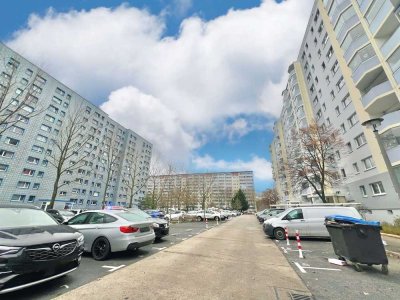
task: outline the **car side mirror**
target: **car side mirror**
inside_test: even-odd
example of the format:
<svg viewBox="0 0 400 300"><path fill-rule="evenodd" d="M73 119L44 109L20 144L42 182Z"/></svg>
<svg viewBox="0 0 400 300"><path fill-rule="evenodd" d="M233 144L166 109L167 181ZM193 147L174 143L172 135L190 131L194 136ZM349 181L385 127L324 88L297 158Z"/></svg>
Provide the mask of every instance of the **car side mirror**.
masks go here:
<svg viewBox="0 0 400 300"><path fill-rule="evenodd" d="M64 225L68 225L68 221L65 221L60 224Z"/></svg>

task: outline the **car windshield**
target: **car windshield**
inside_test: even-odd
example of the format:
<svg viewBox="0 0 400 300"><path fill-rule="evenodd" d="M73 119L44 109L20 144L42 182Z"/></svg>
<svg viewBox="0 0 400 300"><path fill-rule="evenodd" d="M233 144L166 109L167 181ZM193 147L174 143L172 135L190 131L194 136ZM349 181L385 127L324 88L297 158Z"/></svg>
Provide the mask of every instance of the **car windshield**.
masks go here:
<svg viewBox="0 0 400 300"><path fill-rule="evenodd" d="M76 215L72 212L70 211L64 211L60 210L59 213L63 216L72 217Z"/></svg>
<svg viewBox="0 0 400 300"><path fill-rule="evenodd" d="M145 221L149 218L139 215L135 213L125 211L121 211L119 212L115 212L118 216L126 220L132 222Z"/></svg>
<svg viewBox="0 0 400 300"><path fill-rule="evenodd" d="M58 225L58 223L51 217L43 211L41 210L26 208L0 208L0 227L14 227L35 226L39 226Z"/></svg>
<svg viewBox="0 0 400 300"><path fill-rule="evenodd" d="M145 212L141 210L137 209L132 209L134 210L129 210L130 213L137 214L137 215L148 219L152 217L151 216Z"/></svg>

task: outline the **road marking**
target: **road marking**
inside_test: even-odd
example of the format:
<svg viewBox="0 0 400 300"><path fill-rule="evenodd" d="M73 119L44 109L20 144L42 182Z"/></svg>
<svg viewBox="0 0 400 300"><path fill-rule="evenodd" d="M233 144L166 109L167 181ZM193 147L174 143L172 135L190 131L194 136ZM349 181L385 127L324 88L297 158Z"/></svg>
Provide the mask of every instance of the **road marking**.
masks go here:
<svg viewBox="0 0 400 300"><path fill-rule="evenodd" d="M307 273L305 270L299 263L295 262L294 263L299 269L302 273Z"/></svg>
<svg viewBox="0 0 400 300"><path fill-rule="evenodd" d="M288 253L286 249L283 247L281 247L281 248L286 255Z"/></svg>
<svg viewBox="0 0 400 300"><path fill-rule="evenodd" d="M161 251L167 248L168 247L157 248L159 247L152 247L152 249L155 249Z"/></svg>
<svg viewBox="0 0 400 300"><path fill-rule="evenodd" d="M302 267L305 269L311 269L322 270L337 271L343 271L340 269L327 268L313 267Z"/></svg>
<svg viewBox="0 0 400 300"><path fill-rule="evenodd" d="M186 229L187 232L192 231L192 229Z"/></svg>
<svg viewBox="0 0 400 300"><path fill-rule="evenodd" d="M170 243L171 245L176 243L173 242Z"/></svg>
<svg viewBox="0 0 400 300"><path fill-rule="evenodd" d="M297 252L300 250L296 249L292 249L288 248L285 250L289 251L293 251ZM310 250L302 250L302 252L313 252Z"/></svg>
<svg viewBox="0 0 400 300"><path fill-rule="evenodd" d="M62 285L61 288L66 287L64 288L69 289L69 286L67 285Z"/></svg>
<svg viewBox="0 0 400 300"><path fill-rule="evenodd" d="M192 235L187 235L190 237L192 237Z"/></svg>
<svg viewBox="0 0 400 300"><path fill-rule="evenodd" d="M107 268L109 269L108 272L112 272L124 267L125 267L125 265L122 265L118 266L102 266L103 268Z"/></svg>

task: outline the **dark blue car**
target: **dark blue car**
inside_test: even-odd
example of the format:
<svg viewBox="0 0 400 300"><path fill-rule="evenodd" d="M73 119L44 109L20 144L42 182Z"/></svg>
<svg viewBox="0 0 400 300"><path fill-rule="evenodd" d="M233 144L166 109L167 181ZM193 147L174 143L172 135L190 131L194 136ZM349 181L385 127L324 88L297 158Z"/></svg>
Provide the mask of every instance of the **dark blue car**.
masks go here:
<svg viewBox="0 0 400 300"><path fill-rule="evenodd" d="M164 218L164 213L160 212L162 211L154 210L146 210L144 211L148 214L153 218Z"/></svg>

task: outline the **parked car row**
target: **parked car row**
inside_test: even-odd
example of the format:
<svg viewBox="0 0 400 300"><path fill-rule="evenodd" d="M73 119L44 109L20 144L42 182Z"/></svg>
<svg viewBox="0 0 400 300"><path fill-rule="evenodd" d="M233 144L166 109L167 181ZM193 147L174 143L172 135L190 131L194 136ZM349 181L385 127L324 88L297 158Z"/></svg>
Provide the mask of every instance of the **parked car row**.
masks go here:
<svg viewBox="0 0 400 300"><path fill-rule="evenodd" d="M258 220L262 223L265 234L272 238L280 240L285 239L285 228L287 228L289 237L294 237L297 229L302 237L321 237L328 238L329 234L324 224L326 216L337 215L345 216L362 219L362 217L356 208L352 207L334 206L308 206L306 207L296 207L285 209L269 209L256 214Z"/></svg>
<svg viewBox="0 0 400 300"><path fill-rule="evenodd" d="M112 252L125 251L131 251L153 243L155 239L159 239L169 234L169 226L167 221L163 219L156 219L138 209L125 209L93 210L85 211L75 215L71 212L63 210L50 210L44 211L34 206L20 205L0 205L0 294L11 292L31 286L63 276L77 269L80 263L83 252L90 252L95 260L105 260Z"/></svg>

